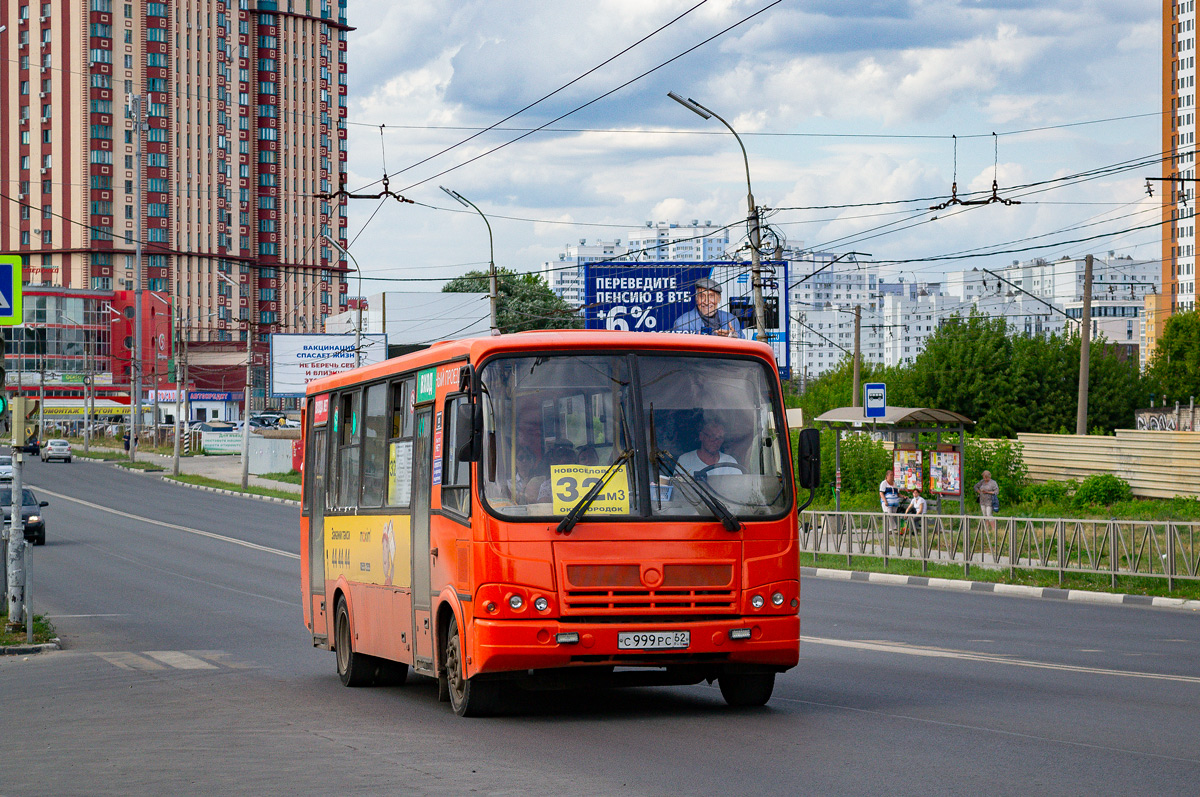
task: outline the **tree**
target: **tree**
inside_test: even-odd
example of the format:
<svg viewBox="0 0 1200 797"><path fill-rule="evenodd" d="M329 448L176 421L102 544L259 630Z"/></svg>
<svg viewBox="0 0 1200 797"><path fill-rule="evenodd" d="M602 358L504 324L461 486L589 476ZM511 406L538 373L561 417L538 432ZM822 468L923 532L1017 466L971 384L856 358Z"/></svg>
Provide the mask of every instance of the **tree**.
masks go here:
<svg viewBox="0 0 1200 797"><path fill-rule="evenodd" d="M1200 310L1184 313L1177 313L1168 319L1147 369L1148 388L1161 397L1161 403L1165 405L1169 401L1186 402L1192 396L1200 397Z"/></svg>
<svg viewBox="0 0 1200 797"><path fill-rule="evenodd" d="M497 297L498 325L502 333L542 329L580 329L584 324L574 308L551 291L544 279L535 274L518 274L508 269L499 269L497 273L498 292ZM443 292L472 292L489 293L489 278L487 273L482 271L472 271L461 277L449 281L443 287Z"/></svg>

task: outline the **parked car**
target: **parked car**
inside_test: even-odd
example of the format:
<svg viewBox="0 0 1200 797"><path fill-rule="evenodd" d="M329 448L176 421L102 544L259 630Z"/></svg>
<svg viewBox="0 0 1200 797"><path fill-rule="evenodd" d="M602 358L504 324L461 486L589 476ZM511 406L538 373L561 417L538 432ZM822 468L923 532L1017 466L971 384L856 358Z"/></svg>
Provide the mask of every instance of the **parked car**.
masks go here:
<svg viewBox="0 0 1200 797"><path fill-rule="evenodd" d="M277 428L281 426L285 420L284 416L273 414L260 414L249 418L250 428Z"/></svg>
<svg viewBox="0 0 1200 797"><path fill-rule="evenodd" d="M64 439L50 439L41 452L41 458L43 462L47 462L53 459L59 459L67 463L72 463L72 451L70 443Z"/></svg>
<svg viewBox="0 0 1200 797"><path fill-rule="evenodd" d="M10 482L13 477L13 468L12 457L8 455L0 456L0 482Z"/></svg>
<svg viewBox="0 0 1200 797"><path fill-rule="evenodd" d="M194 424L191 428L193 431L226 432L235 430L234 425L224 422L214 421L212 422L202 422Z"/></svg>
<svg viewBox="0 0 1200 797"><path fill-rule="evenodd" d="M22 491L21 514L24 525L24 536L26 541L36 545L43 545L45 541L45 521L40 510L48 505L48 501L38 501L32 490L25 487ZM3 511L3 521L5 526L10 525L12 513L12 487L0 488L0 507Z"/></svg>

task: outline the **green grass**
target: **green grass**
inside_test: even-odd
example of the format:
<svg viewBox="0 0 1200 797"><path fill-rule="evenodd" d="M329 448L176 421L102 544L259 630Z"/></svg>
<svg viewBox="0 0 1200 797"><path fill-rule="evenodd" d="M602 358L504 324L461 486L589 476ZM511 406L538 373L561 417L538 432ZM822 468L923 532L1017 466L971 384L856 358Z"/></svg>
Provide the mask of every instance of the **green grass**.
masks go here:
<svg viewBox="0 0 1200 797"><path fill-rule="evenodd" d="M193 475L181 475L177 476L167 475L162 478L185 483L238 492L285 499L295 501L299 499L299 494L297 493L254 486L249 486L247 490L242 490L240 483L227 482L206 477Z"/></svg>
<svg viewBox="0 0 1200 797"><path fill-rule="evenodd" d="M301 484L301 474L297 471L293 470L286 472L279 472L263 474L259 477L266 479L299 485Z"/></svg>
<svg viewBox="0 0 1200 797"><path fill-rule="evenodd" d="M938 578L1046 587L1191 599L1200 599L1200 582L1175 579L1175 590L1168 590L1167 579L1130 576L1118 576L1116 589L1112 588L1109 575L1099 574L1065 573L1061 585L1056 571L1017 569L1011 577L1007 567L972 565L969 576L965 574L963 564L942 564L928 563L924 570L920 560L889 558L885 567L883 557L853 556L849 565L846 555L801 553L801 565L835 569L934 577Z"/></svg>
<svg viewBox="0 0 1200 797"><path fill-rule="evenodd" d="M6 632L8 618L7 609L7 603L0 613L0 647L27 645L27 635L23 625L18 632ZM42 615L34 614L33 629L34 633L34 644L40 644L50 642L56 635L54 626Z"/></svg>

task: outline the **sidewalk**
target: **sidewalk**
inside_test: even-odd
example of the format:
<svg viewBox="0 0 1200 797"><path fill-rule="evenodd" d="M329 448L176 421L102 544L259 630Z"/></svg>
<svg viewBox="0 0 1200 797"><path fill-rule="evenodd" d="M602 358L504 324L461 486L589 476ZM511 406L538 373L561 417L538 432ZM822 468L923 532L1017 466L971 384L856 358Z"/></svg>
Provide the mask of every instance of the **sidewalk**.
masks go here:
<svg viewBox="0 0 1200 797"><path fill-rule="evenodd" d="M241 455L194 455L186 457L180 456L180 474L194 475L240 485L242 470ZM251 474L248 479L248 485L278 490L299 495L301 490L300 485L268 479ZM139 452L137 456L138 461L154 462L170 471L173 460L172 456L143 452ZM120 448L93 445L89 446L92 451L121 452ZM76 447L75 453L80 457L86 456L81 447Z"/></svg>

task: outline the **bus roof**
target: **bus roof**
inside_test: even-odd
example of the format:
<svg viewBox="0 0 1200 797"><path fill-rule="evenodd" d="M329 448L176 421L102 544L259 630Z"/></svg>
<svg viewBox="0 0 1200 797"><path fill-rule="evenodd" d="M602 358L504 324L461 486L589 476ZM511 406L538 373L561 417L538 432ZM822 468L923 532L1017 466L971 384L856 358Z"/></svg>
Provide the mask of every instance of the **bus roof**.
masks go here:
<svg viewBox="0 0 1200 797"><path fill-rule="evenodd" d="M691 334L628 332L601 330L540 330L510 334L439 342L426 349L374 364L328 376L309 383L306 390L308 396L414 369L460 359L475 363L496 352L513 353L559 350L615 349L620 350L673 351L693 353L735 353L755 356L774 361L774 352L768 345L755 341Z"/></svg>

